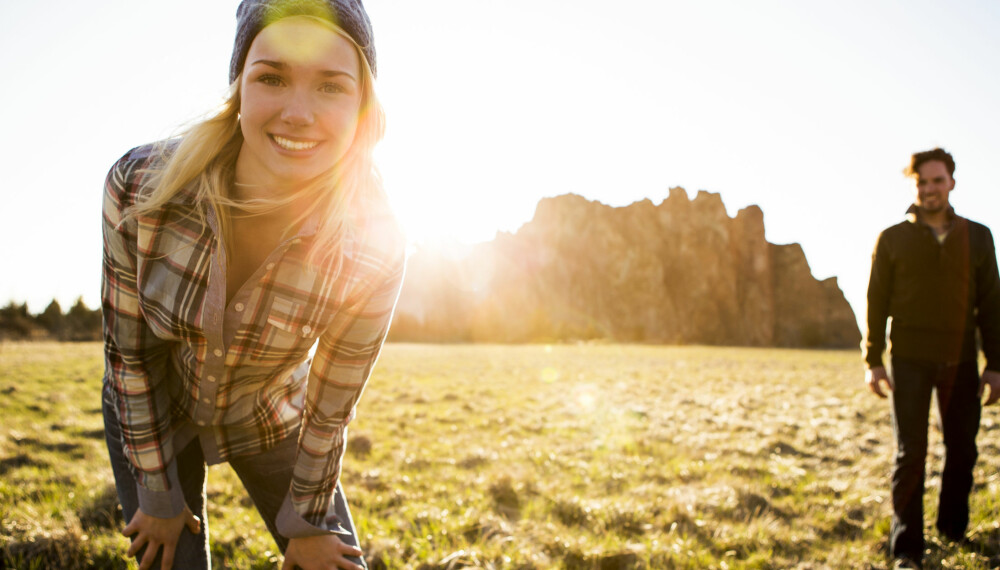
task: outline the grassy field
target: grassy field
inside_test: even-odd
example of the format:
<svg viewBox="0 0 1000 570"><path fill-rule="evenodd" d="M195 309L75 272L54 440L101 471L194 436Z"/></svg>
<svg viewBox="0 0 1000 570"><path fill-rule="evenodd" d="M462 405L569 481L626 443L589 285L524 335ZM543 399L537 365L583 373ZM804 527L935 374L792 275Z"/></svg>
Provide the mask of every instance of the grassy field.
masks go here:
<svg viewBox="0 0 1000 570"><path fill-rule="evenodd" d="M353 423L343 479L369 563L374 568L886 568L885 544L890 512L888 480L894 448L888 404L864 391L857 352L608 345L449 346L388 344ZM0 344L0 568L127 568L124 539L105 450L99 408L102 356L99 344ZM969 546L942 545L930 523L936 511L935 491L926 496L929 567L1000 568L1000 408L984 409ZM209 470L210 524L215 566L222 568L280 568L276 549L229 467L217 465ZM932 429L928 476L931 492L939 486L943 448L937 428Z"/></svg>

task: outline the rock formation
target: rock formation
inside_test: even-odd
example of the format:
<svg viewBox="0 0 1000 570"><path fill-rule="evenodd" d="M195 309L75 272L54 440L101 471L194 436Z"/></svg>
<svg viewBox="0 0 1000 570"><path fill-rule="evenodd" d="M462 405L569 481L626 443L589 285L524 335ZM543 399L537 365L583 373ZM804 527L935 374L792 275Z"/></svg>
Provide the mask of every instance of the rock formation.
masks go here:
<svg viewBox="0 0 1000 570"><path fill-rule="evenodd" d="M813 278L800 245L776 245L766 242L762 211L754 205L743 209L730 219L719 195L702 191L691 201L683 189L675 187L658 206L646 199L618 209L571 194L540 200L533 219L513 234L499 233L493 241L474 246L463 257L420 250L411 256L391 335L398 340L522 342L550 340L595 339L683 344L690 343L728 345L834 347L858 346L861 337L852 311L833 277L820 282Z"/></svg>

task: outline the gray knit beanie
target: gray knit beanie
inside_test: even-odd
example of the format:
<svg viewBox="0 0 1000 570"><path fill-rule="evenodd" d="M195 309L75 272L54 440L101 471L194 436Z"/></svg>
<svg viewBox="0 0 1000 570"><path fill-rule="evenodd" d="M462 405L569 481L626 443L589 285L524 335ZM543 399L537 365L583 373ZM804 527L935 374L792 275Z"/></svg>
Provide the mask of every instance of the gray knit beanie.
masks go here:
<svg viewBox="0 0 1000 570"><path fill-rule="evenodd" d="M359 46L374 75L376 71L376 61L373 34L369 18L360 0L242 0L237 11L237 30L230 67L229 79L231 84L242 71L253 39L267 25L286 17L301 15L317 17L331 22L346 32Z"/></svg>

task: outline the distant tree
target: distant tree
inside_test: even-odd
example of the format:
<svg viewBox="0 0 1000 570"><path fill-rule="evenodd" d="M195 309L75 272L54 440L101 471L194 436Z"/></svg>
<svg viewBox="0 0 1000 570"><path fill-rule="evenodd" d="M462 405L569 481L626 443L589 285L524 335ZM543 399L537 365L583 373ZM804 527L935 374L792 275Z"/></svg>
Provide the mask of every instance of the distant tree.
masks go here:
<svg viewBox="0 0 1000 570"><path fill-rule="evenodd" d="M35 322L49 333L50 337L54 339L64 340L66 331L66 319L58 302L54 298L43 312L35 318Z"/></svg>
<svg viewBox="0 0 1000 570"><path fill-rule="evenodd" d="M66 335L64 339L74 341L87 341L100 340L102 323L100 310L90 310L84 303L82 297L79 297L74 305L70 309L67 314L65 319L66 327Z"/></svg>
<svg viewBox="0 0 1000 570"><path fill-rule="evenodd" d="M9 339L25 339L30 338L36 328L28 311L26 303L16 304L11 300L6 307L0 309L0 338Z"/></svg>
<svg viewBox="0 0 1000 570"><path fill-rule="evenodd" d="M422 323L414 316L397 312L394 316L388 335L387 340L391 342L418 342L427 340L424 332Z"/></svg>
<svg viewBox="0 0 1000 570"><path fill-rule="evenodd" d="M102 336L102 315L100 309L90 310L84 303L81 296L65 315L58 302L54 299L41 314L33 315L29 314L27 303L16 303L12 300L4 307L0 309L0 340L41 340L48 339L78 341L91 341L100 340Z"/></svg>

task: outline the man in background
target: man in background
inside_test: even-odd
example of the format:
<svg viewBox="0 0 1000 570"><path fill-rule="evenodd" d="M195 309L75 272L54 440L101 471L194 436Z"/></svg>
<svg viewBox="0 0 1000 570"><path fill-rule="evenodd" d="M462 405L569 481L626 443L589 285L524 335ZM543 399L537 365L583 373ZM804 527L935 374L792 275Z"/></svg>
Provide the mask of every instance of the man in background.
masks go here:
<svg viewBox="0 0 1000 570"><path fill-rule="evenodd" d="M989 386L988 406L1000 398L1000 284L992 234L986 226L956 215L948 199L955 186L953 156L938 147L929 151L914 153L904 173L915 180L915 201L906 212L906 220L881 232L874 250L868 292L867 330L862 347L867 368L866 381L870 391L885 399L883 386L892 391L892 414L897 446L892 482L893 515L888 547L896 568L920 568L924 549L923 524L923 500L929 412L932 390L936 390L946 452L936 524L940 536L949 541L963 542L969 519L969 499L977 453L976 442L984 387ZM886 322L891 316L891 378L881 360L886 346ZM986 358L985 370L980 379L978 364L977 328Z"/></svg>

